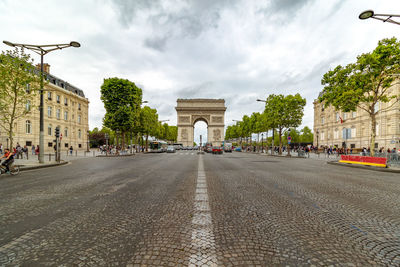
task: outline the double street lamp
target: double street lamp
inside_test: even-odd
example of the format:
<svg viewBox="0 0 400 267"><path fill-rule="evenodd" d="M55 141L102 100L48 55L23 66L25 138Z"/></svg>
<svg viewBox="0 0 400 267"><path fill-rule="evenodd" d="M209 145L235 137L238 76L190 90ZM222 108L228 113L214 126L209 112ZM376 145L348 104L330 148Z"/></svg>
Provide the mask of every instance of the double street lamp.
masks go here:
<svg viewBox="0 0 400 267"><path fill-rule="evenodd" d="M18 47L30 50L40 55L41 59L40 72L40 104L39 108L40 114L40 124L39 147L39 163L44 163L44 104L43 93L44 89L43 66L43 57L50 52L57 50L59 50L70 47L74 47L77 48L81 46L79 42L73 41L67 44L62 44L40 45L22 44L14 43L7 41L3 41L3 43L9 46L14 47Z"/></svg>
<svg viewBox="0 0 400 267"><path fill-rule="evenodd" d="M363 20L371 18L385 22L387 22L395 24L400 25L400 22L393 20L392 17L400 17L400 15L388 14L375 14L373 10L366 10L359 15L359 19Z"/></svg>

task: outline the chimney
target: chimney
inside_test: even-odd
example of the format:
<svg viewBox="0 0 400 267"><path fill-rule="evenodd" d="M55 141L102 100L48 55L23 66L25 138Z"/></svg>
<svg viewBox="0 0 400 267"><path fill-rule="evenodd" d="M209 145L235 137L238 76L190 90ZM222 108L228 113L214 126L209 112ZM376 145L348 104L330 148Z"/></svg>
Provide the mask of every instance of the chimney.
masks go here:
<svg viewBox="0 0 400 267"><path fill-rule="evenodd" d="M50 74L50 65L47 63L43 63L43 71L49 74ZM36 68L40 70L41 66L40 64L36 64Z"/></svg>

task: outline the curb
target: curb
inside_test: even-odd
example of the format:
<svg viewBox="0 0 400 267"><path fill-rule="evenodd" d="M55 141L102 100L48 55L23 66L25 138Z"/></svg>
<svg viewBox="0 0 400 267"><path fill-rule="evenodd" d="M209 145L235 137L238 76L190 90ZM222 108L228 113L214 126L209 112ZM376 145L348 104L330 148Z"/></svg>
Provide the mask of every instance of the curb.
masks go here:
<svg viewBox="0 0 400 267"><path fill-rule="evenodd" d="M37 169L53 167L65 165L69 163L69 161L63 161L63 162L52 164L39 165L35 166L30 166L24 167L24 165L20 165L20 171L34 170Z"/></svg>
<svg viewBox="0 0 400 267"><path fill-rule="evenodd" d="M122 155L98 155L95 157L128 157L136 155L134 154L126 154Z"/></svg>
<svg viewBox="0 0 400 267"><path fill-rule="evenodd" d="M286 155L284 156L274 155L262 153L259 153L259 155L269 156L272 157L283 158L298 159L309 159L305 157L291 156L293 155L288 156Z"/></svg>
<svg viewBox="0 0 400 267"><path fill-rule="evenodd" d="M327 164L342 166L346 167L363 169L375 171L384 172L396 173L400 173L400 170L396 170L388 168L379 168L372 166L363 166L348 164L344 163L340 163L336 161L328 161Z"/></svg>

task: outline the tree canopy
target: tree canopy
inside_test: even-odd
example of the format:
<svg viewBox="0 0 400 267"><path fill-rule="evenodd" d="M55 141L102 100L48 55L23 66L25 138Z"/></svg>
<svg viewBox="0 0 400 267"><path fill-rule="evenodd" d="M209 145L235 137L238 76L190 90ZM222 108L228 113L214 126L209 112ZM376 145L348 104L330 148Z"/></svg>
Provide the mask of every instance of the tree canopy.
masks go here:
<svg viewBox="0 0 400 267"><path fill-rule="evenodd" d="M322 81L324 88L319 98L320 102L327 106L331 105L337 109L345 112L354 111L358 109L362 110L369 115L371 124L371 155L374 155L374 146L376 134L376 115L380 112L390 109L399 101L400 96L393 93L391 88L396 77L400 71L400 42L395 38L379 40L377 47L372 52L363 54L357 57L357 62L348 64L344 67L340 65L324 74ZM381 106L380 103L386 103Z"/></svg>
<svg viewBox="0 0 400 267"><path fill-rule="evenodd" d="M6 132L10 142L10 148L13 148L13 139L14 125L17 119L24 117L27 114L32 111L35 106L35 99L40 88L40 77L37 73L33 64L33 61L28 54L25 54L23 50L15 49L16 50L3 52L0 56L0 127Z"/></svg>

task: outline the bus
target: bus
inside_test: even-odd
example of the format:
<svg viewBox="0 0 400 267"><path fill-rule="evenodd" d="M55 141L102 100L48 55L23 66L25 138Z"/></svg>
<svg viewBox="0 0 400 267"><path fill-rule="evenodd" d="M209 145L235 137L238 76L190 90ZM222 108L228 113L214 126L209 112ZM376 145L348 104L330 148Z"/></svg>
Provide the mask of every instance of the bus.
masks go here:
<svg viewBox="0 0 400 267"><path fill-rule="evenodd" d="M167 142L163 141L156 140L158 141L150 141L150 145L149 145L152 152L157 152L159 153L166 152L167 146L168 146Z"/></svg>

